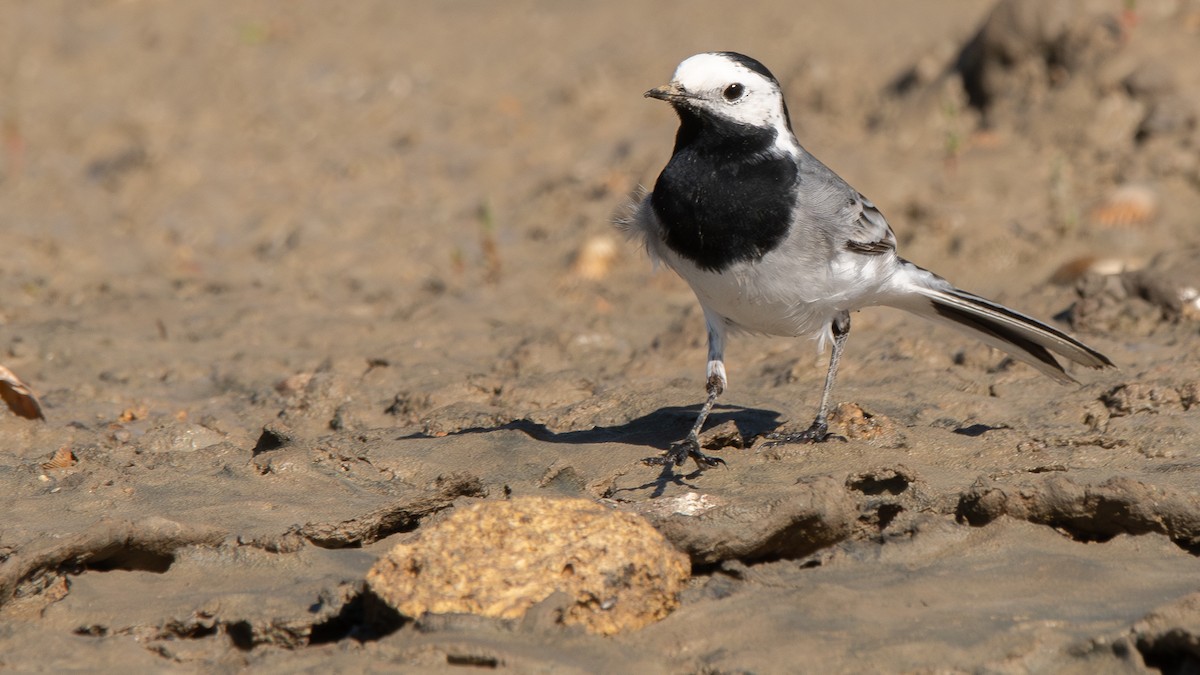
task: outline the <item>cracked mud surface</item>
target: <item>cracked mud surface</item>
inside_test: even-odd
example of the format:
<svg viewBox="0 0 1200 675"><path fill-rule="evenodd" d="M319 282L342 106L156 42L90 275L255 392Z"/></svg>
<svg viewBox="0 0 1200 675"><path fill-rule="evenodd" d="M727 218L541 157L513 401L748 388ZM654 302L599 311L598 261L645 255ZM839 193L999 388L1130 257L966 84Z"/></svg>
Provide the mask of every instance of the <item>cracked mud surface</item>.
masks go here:
<svg viewBox="0 0 1200 675"><path fill-rule="evenodd" d="M245 3L216 14L203 2L24 3L0 9L0 360L39 393L45 423L0 411L0 669L445 671L710 673L822 671L1183 672L1200 664L1200 268L1200 161L1199 5L1140 1L1130 13L1096 2L1003 2L933 0L898 5L862 0L797 12L795 3L652 5L463 2L406 7L391 3ZM676 119L642 95L688 54L715 49L743 50L770 65L784 84L800 141L879 205L896 229L904 256L984 295L1068 328L1115 360L1119 370L1072 373L1082 384L1062 387L968 339L889 311L857 313L836 391L835 442L764 448L762 434L808 426L825 366L810 341L736 337L727 353L730 383L701 440L729 465L697 475L642 465L686 432L703 394L704 324L689 290L611 228L637 186L651 183L669 154ZM549 599L517 621L454 615L399 620L375 605L363 582L378 557L464 505L516 495L580 497L643 516L693 563L675 613L642 629L602 638L561 624Z"/></svg>

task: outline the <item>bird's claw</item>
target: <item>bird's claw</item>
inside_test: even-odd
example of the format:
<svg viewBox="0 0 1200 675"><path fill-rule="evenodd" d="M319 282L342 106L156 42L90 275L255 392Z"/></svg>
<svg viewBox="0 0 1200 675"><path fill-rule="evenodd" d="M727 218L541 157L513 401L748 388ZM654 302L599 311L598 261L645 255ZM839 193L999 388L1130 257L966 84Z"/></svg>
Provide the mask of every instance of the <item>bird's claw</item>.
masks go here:
<svg viewBox="0 0 1200 675"><path fill-rule="evenodd" d="M816 421L805 431L794 433L770 433L765 436L769 441L762 447L773 447L786 444L821 443L833 437L828 431L827 423Z"/></svg>
<svg viewBox="0 0 1200 675"><path fill-rule="evenodd" d="M701 450L698 440L692 438L688 438L673 445L661 455L644 459L643 462L648 465L666 466L670 467L683 465L690 456L696 463L699 470L703 470L727 463L722 458L704 454Z"/></svg>

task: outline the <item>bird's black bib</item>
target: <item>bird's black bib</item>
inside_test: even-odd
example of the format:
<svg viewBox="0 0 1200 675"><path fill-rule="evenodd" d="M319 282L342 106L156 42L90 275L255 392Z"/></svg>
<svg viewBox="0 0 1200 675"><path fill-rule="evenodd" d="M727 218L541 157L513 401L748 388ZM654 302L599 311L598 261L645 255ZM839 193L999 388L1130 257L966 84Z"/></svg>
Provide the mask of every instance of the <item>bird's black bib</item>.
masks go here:
<svg viewBox="0 0 1200 675"><path fill-rule="evenodd" d="M789 228L798 169L795 160L774 148L776 130L746 126L709 117L702 118L687 110L678 110L681 121L672 158L659 176L651 197L653 210L662 225L665 242L669 248L706 270L720 272L737 262L758 260L783 240Z"/></svg>

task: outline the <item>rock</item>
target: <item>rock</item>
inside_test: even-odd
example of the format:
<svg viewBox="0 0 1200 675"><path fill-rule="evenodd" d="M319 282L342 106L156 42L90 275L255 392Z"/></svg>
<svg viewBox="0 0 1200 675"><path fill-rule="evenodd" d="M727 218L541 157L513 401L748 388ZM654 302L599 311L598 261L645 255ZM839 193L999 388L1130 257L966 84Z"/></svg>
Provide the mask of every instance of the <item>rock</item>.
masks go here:
<svg viewBox="0 0 1200 675"><path fill-rule="evenodd" d="M1136 67L1122 80L1122 84L1128 93L1135 98L1154 100L1173 93L1178 89L1177 78L1174 72L1164 64L1157 61L1148 61L1140 64Z"/></svg>
<svg viewBox="0 0 1200 675"><path fill-rule="evenodd" d="M1115 477L1098 484L1082 484L1064 476L1047 474L1015 485L1004 485L995 482L981 481L962 494L957 509L957 518L976 526L984 525L1003 515L1055 527L1082 541L1105 541L1119 534L1142 534L1153 532L1164 534L1182 548L1194 552L1200 547L1200 501L1194 496L1169 487L1151 485L1131 478Z"/></svg>
<svg viewBox="0 0 1200 675"><path fill-rule="evenodd" d="M1008 109L1020 109L1031 99L1039 99L1047 89L1060 85L1074 72L1094 64L1117 49L1119 40L1110 15L1085 0L1046 2L1039 0L1001 0L995 6L976 34L963 48L958 57L955 68L961 77L971 105L988 116L998 104Z"/></svg>
<svg viewBox="0 0 1200 675"><path fill-rule="evenodd" d="M1111 417L1118 417L1144 413L1154 413L1183 410L1185 406L1182 396L1177 388L1146 383L1134 382L1120 385L1104 394L1100 400L1107 408Z"/></svg>
<svg viewBox="0 0 1200 675"><path fill-rule="evenodd" d="M1197 121L1196 102L1181 96L1169 96L1153 102L1149 107L1146 115L1138 126L1136 137L1140 142L1152 137L1165 137L1185 134L1195 127Z"/></svg>
<svg viewBox="0 0 1200 675"><path fill-rule="evenodd" d="M1134 293L1160 308L1165 320L1172 321L1200 318L1200 249L1184 247L1159 254L1145 268L1124 274L1126 286Z"/></svg>
<svg viewBox="0 0 1200 675"><path fill-rule="evenodd" d="M894 445L897 441L899 433L894 422L885 416L871 413L864 410L857 403L843 402L838 405L830 415L829 423L832 430L838 435L851 440L877 440L881 439L889 441Z"/></svg>
<svg viewBox="0 0 1200 675"><path fill-rule="evenodd" d="M1193 247L1183 247L1177 250L1166 251L1156 256L1144 267L1112 276L1088 275L1079 280L1076 290L1080 297L1070 312L1070 322L1074 329L1149 335L1160 325L1200 321L1200 252Z"/></svg>
<svg viewBox="0 0 1200 675"><path fill-rule="evenodd" d="M735 421L728 420L700 434L699 439L702 448L710 450L719 450L725 448L731 448L740 449L745 447L746 443Z"/></svg>
<svg viewBox="0 0 1200 675"><path fill-rule="evenodd" d="M1129 632L1129 636L1148 663L1161 664L1180 664L1178 672L1186 672L1189 663L1193 670L1200 657L1200 593L1193 593L1152 612L1133 625Z"/></svg>
<svg viewBox="0 0 1200 675"><path fill-rule="evenodd" d="M582 626L592 633L611 634L641 627L666 617L677 605L677 596L691 573L687 557L672 547L643 517L612 510L586 500L521 497L506 501L486 501L458 510L408 543L399 544L377 562L366 577L372 592L402 615L415 618L427 614L465 613L514 620L555 593L564 593L571 601L563 603L561 623Z"/></svg>

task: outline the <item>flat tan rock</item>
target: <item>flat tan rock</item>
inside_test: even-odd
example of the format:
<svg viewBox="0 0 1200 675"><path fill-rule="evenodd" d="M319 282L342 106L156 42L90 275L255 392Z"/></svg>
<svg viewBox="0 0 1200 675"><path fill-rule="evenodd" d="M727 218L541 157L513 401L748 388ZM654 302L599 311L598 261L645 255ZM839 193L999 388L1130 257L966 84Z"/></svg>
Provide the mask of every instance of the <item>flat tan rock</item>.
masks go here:
<svg viewBox="0 0 1200 675"><path fill-rule="evenodd" d="M397 545L370 570L366 580L372 591L404 616L419 617L424 614L467 613L514 620L553 594L562 593L571 599L561 618L566 625L582 625L592 633L611 634L644 626L666 617L678 604L677 596L691 573L687 557L675 549L643 517L606 508L587 500L523 497L505 501L486 501L458 510L411 542Z"/></svg>

